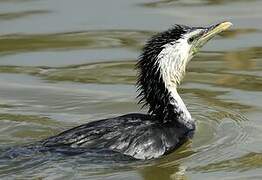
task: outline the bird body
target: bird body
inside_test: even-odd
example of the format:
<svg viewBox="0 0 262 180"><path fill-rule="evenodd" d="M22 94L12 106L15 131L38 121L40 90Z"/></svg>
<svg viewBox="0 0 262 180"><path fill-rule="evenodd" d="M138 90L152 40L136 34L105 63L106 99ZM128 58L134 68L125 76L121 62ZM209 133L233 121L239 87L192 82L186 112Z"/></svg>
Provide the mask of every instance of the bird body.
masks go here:
<svg viewBox="0 0 262 180"><path fill-rule="evenodd" d="M79 148L83 149L102 150L100 149L111 150L138 159L148 159L157 158L174 151L182 144L193 136L195 129L195 122L178 93L177 88L185 73L187 64L205 43L217 34L233 25L227 21L216 25L205 28L201 27L190 27L181 25L177 25L170 29L154 36L147 42L144 48L137 64L138 76L137 85L139 93L139 102L148 107L148 114L129 114L113 118L105 119L91 122L63 132L57 135L41 141L41 146L51 149L62 148L68 148L75 149Z"/></svg>
<svg viewBox="0 0 262 180"><path fill-rule="evenodd" d="M184 142L191 137L194 129L190 130L184 127L180 127L175 123L170 122L162 124L156 121L152 121L152 117L150 115L142 114L129 114L118 117L112 118L92 122L79 126L47 139L42 142L43 146L51 148L59 147L84 148L95 150L102 149L106 149L118 152L139 159L150 159L159 157L170 152L179 146L183 142Z"/></svg>

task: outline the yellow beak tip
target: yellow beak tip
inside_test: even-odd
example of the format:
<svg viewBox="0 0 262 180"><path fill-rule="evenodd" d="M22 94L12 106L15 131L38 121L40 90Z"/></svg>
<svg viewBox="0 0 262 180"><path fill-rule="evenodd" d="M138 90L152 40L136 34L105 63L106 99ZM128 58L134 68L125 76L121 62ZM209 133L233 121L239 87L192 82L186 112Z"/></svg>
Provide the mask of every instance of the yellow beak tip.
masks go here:
<svg viewBox="0 0 262 180"><path fill-rule="evenodd" d="M226 22L221 22L223 23L219 24L219 27L223 30L225 30L231 27L232 26L234 25L230 22L228 21L224 21Z"/></svg>

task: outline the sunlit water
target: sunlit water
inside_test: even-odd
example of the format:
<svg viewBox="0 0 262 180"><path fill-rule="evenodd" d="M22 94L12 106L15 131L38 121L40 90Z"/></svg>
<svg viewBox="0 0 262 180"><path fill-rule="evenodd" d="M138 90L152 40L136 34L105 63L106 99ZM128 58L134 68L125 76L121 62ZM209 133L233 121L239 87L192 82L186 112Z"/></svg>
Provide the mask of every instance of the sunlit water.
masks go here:
<svg viewBox="0 0 262 180"><path fill-rule="evenodd" d="M262 10L262 2L257 0L250 1L202 0L164 0L160 1L128 0L95 1L77 0L73 1L67 0L0 0L0 152L7 147L13 147L37 141L78 125L98 119L115 116L127 113L144 111L136 103L135 77L137 73L134 69L135 62L146 39L156 32L166 29L176 23L191 25L207 25L225 20L233 21L234 27L209 43L190 64L184 81L179 90L197 124L197 129L194 139L183 146L175 152L159 159L144 162L112 161L105 157L89 157L85 155L64 157L58 154L37 154L10 159L0 158L0 179L7 179L39 179L43 178L56 179L144 179L152 180L167 179L262 179L262 73Z"/></svg>

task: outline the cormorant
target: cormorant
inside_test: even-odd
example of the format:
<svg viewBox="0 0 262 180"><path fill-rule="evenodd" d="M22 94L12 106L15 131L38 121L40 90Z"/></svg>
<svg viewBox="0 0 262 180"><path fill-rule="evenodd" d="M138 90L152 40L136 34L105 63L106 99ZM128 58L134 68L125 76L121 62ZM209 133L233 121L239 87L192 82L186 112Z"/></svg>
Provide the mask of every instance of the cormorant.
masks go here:
<svg viewBox="0 0 262 180"><path fill-rule="evenodd" d="M117 117L90 122L71 129L54 136L41 141L41 146L50 149L54 149L69 148L73 151L79 149L86 149L95 151L104 150L108 150L132 157L136 159L148 159L157 158L172 152L193 136L195 129L195 121L194 121L177 91L177 87L181 81L186 69L187 64L203 45L217 34L229 28L232 24L229 22L224 22L207 27L191 27L183 25L175 25L170 29L155 35L147 42L137 63L138 74L137 85L139 93L139 102L148 107L148 114L129 114Z"/></svg>

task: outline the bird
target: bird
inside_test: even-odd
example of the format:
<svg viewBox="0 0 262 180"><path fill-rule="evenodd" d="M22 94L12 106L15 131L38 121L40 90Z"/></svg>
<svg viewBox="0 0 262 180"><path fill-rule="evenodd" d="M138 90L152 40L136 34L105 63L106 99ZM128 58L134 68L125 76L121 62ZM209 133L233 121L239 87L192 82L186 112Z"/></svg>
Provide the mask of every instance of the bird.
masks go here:
<svg viewBox="0 0 262 180"><path fill-rule="evenodd" d="M40 145L46 149L64 149L74 152L89 150L96 151L111 151L140 160L147 160L161 157L175 151L179 147L193 137L196 130L196 122L192 117L185 104L179 95L177 89L185 74L187 65L191 59L195 56L202 46L206 44L211 39L221 32L226 30L233 25L231 22L226 21L206 27L193 27L182 25L174 25L169 29L152 36L146 43L137 61L136 68L138 72L136 85L138 92L138 104L141 104L148 109L147 113L132 113L116 117L89 122L47 138L41 141Z"/></svg>

